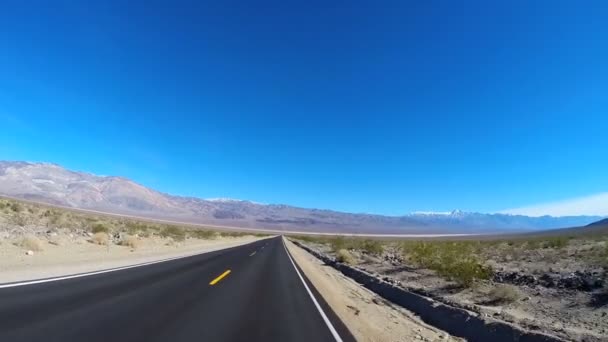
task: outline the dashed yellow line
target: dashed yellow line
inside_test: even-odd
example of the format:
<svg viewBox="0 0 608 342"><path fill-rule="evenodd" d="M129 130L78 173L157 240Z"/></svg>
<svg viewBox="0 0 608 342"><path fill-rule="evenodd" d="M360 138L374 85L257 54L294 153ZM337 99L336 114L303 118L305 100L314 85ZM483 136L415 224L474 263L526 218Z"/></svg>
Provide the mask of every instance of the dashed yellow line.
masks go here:
<svg viewBox="0 0 608 342"><path fill-rule="evenodd" d="M231 273L231 270L226 270L226 271L214 279L208 284L210 285L214 285L220 281L229 274Z"/></svg>
<svg viewBox="0 0 608 342"><path fill-rule="evenodd" d="M250 257L256 254L256 251L255 251L249 255Z"/></svg>

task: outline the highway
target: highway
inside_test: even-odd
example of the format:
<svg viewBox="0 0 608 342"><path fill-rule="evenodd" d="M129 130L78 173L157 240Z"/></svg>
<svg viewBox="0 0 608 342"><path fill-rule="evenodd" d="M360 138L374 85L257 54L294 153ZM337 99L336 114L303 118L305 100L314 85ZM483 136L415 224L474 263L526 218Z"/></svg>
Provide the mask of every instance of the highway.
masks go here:
<svg viewBox="0 0 608 342"><path fill-rule="evenodd" d="M15 284L0 286L0 341L197 341L353 341L352 336L297 268L286 251L281 236L232 248L144 266L60 280L52 280L31 284Z"/></svg>

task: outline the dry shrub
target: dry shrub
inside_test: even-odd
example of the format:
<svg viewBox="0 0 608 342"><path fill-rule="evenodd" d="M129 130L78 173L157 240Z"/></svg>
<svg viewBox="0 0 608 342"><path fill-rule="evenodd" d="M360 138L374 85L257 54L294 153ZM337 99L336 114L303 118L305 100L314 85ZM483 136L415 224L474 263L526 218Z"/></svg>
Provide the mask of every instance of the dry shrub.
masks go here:
<svg viewBox="0 0 608 342"><path fill-rule="evenodd" d="M101 223L97 223L92 227L91 231L96 234L99 233L108 233L110 230L107 226Z"/></svg>
<svg viewBox="0 0 608 342"><path fill-rule="evenodd" d="M207 230L193 230L189 232L189 235L193 238L208 240L208 239L212 239L216 238L216 232Z"/></svg>
<svg viewBox="0 0 608 342"><path fill-rule="evenodd" d="M174 240L175 241L184 241L186 236L186 234L185 230L177 226L167 225L160 232L160 236L164 238L170 238Z"/></svg>
<svg viewBox="0 0 608 342"><path fill-rule="evenodd" d="M336 260L339 262L352 265L353 264L355 263L354 257L348 251L344 249L340 249L336 254Z"/></svg>
<svg viewBox="0 0 608 342"><path fill-rule="evenodd" d="M366 239L360 243L360 249L364 251L369 254L380 255L384 252L384 247L381 241L376 240Z"/></svg>
<svg viewBox="0 0 608 342"><path fill-rule="evenodd" d="M108 245L109 243L109 239L108 234L101 232L100 232L93 235L90 241L95 244L102 245Z"/></svg>
<svg viewBox="0 0 608 342"><path fill-rule="evenodd" d="M10 218L10 222L15 225L22 227L23 227L28 224L28 220L26 216L20 213L14 213Z"/></svg>
<svg viewBox="0 0 608 342"><path fill-rule="evenodd" d="M19 246L25 249L35 251L42 251L43 249L43 242L34 236L26 236L20 241Z"/></svg>
<svg viewBox="0 0 608 342"><path fill-rule="evenodd" d="M18 203L12 203L10 207L12 211L18 213L22 211L23 209L22 205Z"/></svg>
<svg viewBox="0 0 608 342"><path fill-rule="evenodd" d="M127 246L133 249L136 249L140 247L140 242L136 237L127 235L122 238L119 244L122 246Z"/></svg>
<svg viewBox="0 0 608 342"><path fill-rule="evenodd" d="M488 294L489 298L488 302L494 304L508 304L516 301L520 299L521 295L519 291L516 286L505 284L499 284L492 289Z"/></svg>

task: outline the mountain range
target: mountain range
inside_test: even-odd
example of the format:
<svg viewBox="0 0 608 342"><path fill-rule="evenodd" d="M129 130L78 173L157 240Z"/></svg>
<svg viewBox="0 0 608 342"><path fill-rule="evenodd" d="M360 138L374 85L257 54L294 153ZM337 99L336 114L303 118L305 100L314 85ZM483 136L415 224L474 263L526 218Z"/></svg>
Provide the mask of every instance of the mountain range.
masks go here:
<svg viewBox="0 0 608 342"><path fill-rule="evenodd" d="M124 177L102 176L69 170L53 163L36 163L13 161L0 161L0 195L30 200L68 207L182 222L248 228L311 232L381 234L416 234L514 232L581 226L603 219L599 216L533 217L518 215L474 213L455 210L447 213L415 213L399 216L388 216L369 214L339 212L330 210L301 208L282 204L262 204L244 200L224 199L205 199L170 195L146 187Z"/></svg>

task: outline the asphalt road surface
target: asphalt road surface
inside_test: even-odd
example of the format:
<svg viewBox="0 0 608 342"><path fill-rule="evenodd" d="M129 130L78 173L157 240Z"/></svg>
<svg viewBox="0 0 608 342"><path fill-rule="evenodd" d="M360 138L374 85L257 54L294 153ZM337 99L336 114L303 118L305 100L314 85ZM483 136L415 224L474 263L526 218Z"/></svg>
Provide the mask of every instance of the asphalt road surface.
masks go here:
<svg viewBox="0 0 608 342"><path fill-rule="evenodd" d="M277 237L219 251L138 267L82 277L0 288L0 341L83 341L88 342L105 341L341 341L352 341L352 336L293 263L285 248L281 238Z"/></svg>

